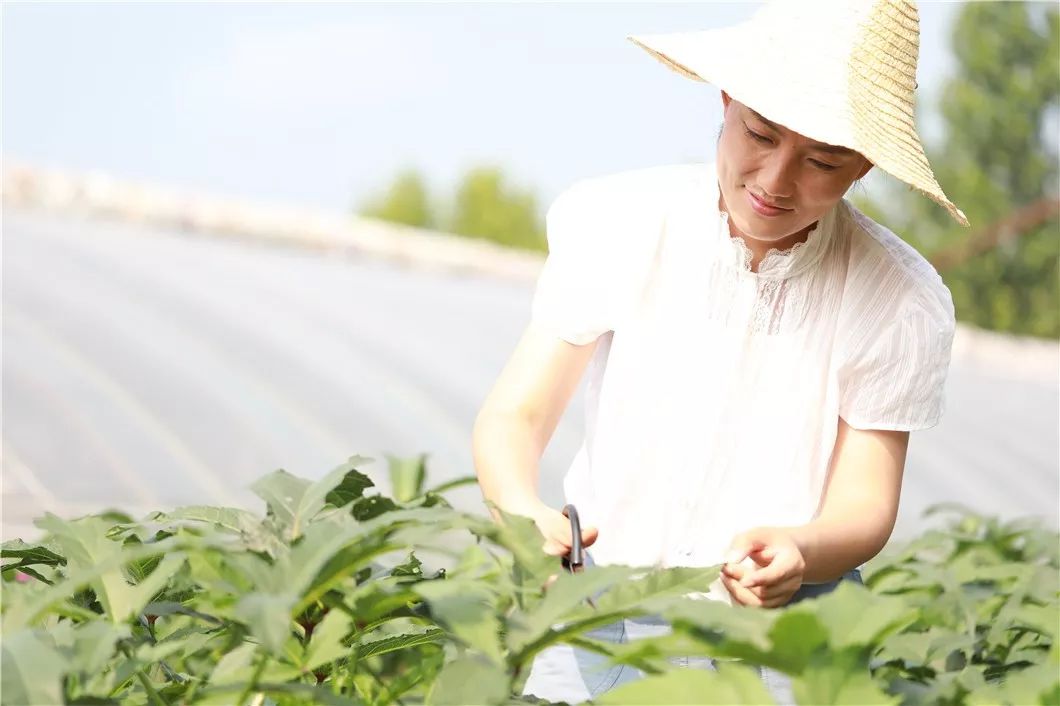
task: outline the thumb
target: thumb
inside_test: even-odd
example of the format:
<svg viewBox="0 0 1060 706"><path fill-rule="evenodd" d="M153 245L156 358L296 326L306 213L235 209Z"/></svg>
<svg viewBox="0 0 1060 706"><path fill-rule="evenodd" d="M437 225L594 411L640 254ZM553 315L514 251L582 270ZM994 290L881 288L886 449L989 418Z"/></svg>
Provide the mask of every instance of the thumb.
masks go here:
<svg viewBox="0 0 1060 706"><path fill-rule="evenodd" d="M590 527L582 529L582 541L583 545L588 546L592 544L597 540L599 532L597 527Z"/></svg>
<svg viewBox="0 0 1060 706"><path fill-rule="evenodd" d="M568 552L567 547L560 542L551 538L545 540L542 546L542 551L546 554L554 556L560 556Z"/></svg>

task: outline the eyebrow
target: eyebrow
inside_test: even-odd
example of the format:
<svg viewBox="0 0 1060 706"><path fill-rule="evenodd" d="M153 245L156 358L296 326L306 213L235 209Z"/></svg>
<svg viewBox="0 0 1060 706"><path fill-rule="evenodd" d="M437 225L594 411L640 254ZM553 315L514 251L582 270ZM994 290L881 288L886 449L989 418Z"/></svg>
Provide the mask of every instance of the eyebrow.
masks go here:
<svg viewBox="0 0 1060 706"><path fill-rule="evenodd" d="M854 150L840 146L831 145L815 141L811 145L811 149L827 153L845 156L856 154ZM756 118L777 132L781 132L781 126L774 122L769 120L754 110L749 107L745 106L750 113Z"/></svg>

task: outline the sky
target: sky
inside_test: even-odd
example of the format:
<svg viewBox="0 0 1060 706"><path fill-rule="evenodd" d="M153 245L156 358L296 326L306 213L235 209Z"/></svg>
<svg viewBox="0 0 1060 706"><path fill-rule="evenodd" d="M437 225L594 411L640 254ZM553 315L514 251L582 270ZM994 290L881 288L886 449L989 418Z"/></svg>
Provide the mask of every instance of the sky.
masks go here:
<svg viewBox="0 0 1060 706"><path fill-rule="evenodd" d="M535 191L542 214L552 198L577 179L646 166L711 159L721 115L719 92L711 86L683 78L625 39L630 34L689 31L728 25L749 17L760 3L402 3L372 4L2 3L2 152L4 163L99 172L220 195L347 212L385 189L399 169L415 168L425 175L434 197L446 201L467 169L483 165L502 166L514 185ZM919 80L922 105L928 108L953 65L948 35L958 4L922 2ZM928 141L939 131L931 113L925 110L921 131Z"/></svg>

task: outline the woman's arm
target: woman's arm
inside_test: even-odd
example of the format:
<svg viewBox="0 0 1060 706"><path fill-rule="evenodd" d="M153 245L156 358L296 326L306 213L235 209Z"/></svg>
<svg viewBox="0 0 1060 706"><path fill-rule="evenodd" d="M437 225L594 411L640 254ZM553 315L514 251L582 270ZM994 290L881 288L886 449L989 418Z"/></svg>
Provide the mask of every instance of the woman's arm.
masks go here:
<svg viewBox="0 0 1060 706"><path fill-rule="evenodd" d="M805 561L803 582L815 583L833 580L878 554L890 537L896 518L910 432L854 429L840 418L830 471L818 517L806 525L790 529Z"/></svg>
<svg viewBox="0 0 1060 706"><path fill-rule="evenodd" d="M818 517L807 524L795 527L756 527L738 535L734 540L721 580L736 602L743 605L774 607L786 604L802 583L819 583L834 580L879 553L890 537L896 517L909 437L909 432L855 429L840 418L830 469ZM750 555L759 566L749 570L739 563Z"/></svg>
<svg viewBox="0 0 1060 706"><path fill-rule="evenodd" d="M472 437L473 460L483 497L507 512L527 516L534 516L545 507L537 492L539 461L580 381L596 348L596 342L579 346L560 339L531 321L476 416ZM500 517L491 509L494 520Z"/></svg>

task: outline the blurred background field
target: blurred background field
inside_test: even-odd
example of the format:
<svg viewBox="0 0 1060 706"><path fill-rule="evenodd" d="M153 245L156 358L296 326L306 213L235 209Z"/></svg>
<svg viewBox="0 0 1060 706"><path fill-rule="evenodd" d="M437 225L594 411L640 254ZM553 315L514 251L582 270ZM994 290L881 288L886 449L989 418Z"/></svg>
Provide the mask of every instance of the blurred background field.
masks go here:
<svg viewBox="0 0 1060 706"><path fill-rule="evenodd" d="M725 25L752 14L756 4L584 4L192 5L15 3L3 6L3 536L32 535L31 518L46 510L69 514L111 505L144 510L184 503L256 504L245 485L277 466L313 477L357 452L381 459L373 478L385 485L384 456L426 454L433 483L471 473L470 432L475 413L527 321L533 281L545 249L542 215L553 197L575 179L636 167L711 159L721 113L718 92L667 71L624 39L625 35ZM1057 138L1060 131L1060 23L1054 3L921 3L921 130L941 184L973 222L970 231L954 227L939 207L876 173L850 196L933 260L951 289L960 321L943 422L912 441L897 535L915 530L921 508L950 499L989 514L1039 516L1055 528L1060 512L1060 302ZM559 506L561 478L581 439L580 392L541 463L541 495ZM482 510L476 487L452 493L463 507Z"/></svg>

